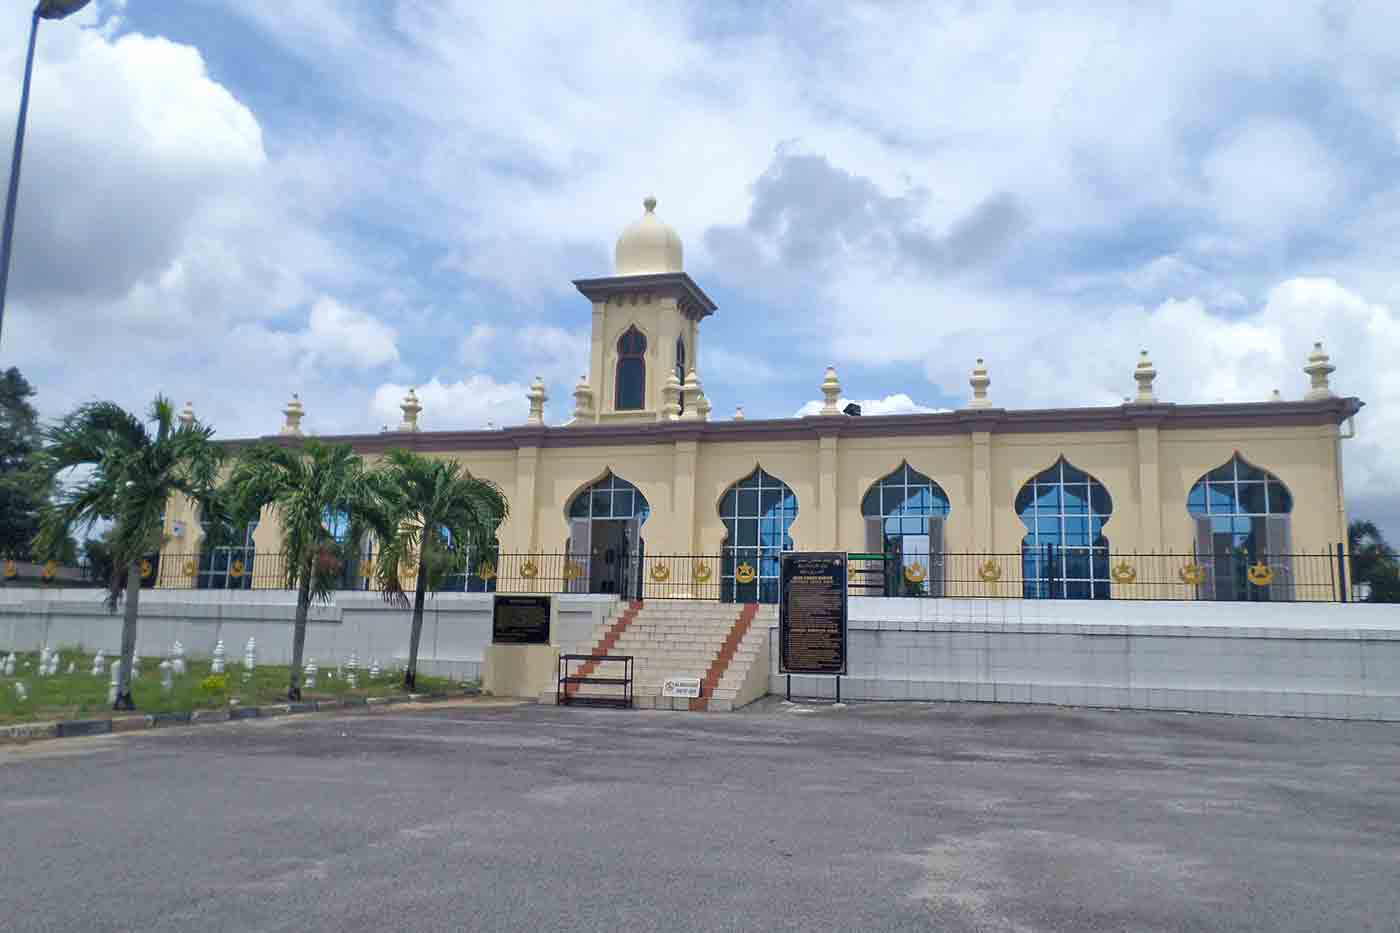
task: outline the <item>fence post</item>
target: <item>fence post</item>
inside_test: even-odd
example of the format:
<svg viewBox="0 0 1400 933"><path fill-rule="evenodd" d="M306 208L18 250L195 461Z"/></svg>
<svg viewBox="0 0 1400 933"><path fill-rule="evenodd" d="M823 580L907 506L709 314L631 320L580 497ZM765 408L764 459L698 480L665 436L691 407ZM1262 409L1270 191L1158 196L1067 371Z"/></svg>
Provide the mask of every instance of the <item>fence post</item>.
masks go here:
<svg viewBox="0 0 1400 933"><path fill-rule="evenodd" d="M1338 571L1338 579L1340 586L1340 602L1345 603L1349 601L1348 582L1348 577L1345 553L1345 545L1341 542L1336 543L1336 551Z"/></svg>

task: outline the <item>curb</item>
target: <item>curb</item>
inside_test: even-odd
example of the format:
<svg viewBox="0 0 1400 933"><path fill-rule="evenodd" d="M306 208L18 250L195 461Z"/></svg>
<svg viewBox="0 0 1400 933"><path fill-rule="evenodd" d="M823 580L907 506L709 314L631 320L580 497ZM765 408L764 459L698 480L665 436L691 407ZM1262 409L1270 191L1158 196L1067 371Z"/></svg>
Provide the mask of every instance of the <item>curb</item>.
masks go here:
<svg viewBox="0 0 1400 933"><path fill-rule="evenodd" d="M0 747L53 739L95 736L177 726L201 725L241 720L338 711L380 712L391 706L429 706L446 701L483 697L480 689L471 689L460 694L442 693L384 697L345 697L340 699L278 704L256 707L235 707L180 712L115 716L111 718L28 723L0 726Z"/></svg>

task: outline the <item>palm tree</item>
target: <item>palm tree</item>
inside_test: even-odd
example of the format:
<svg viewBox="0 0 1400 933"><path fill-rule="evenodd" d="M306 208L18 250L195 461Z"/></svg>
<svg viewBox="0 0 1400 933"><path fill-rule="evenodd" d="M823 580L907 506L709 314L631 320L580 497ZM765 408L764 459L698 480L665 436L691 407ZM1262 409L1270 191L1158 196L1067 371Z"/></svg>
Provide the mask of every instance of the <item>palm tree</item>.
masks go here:
<svg viewBox="0 0 1400 933"><path fill-rule="evenodd" d="M439 590L450 574L463 571L471 554L490 547L499 523L508 515L508 503L499 487L491 481L474 476L457 461L431 459L408 451L393 449L386 454L382 474L387 494L393 501L392 525L397 533L380 538L383 544L375 575L385 600L407 608L408 600L403 588L404 577L415 580L408 664L404 677L405 689L416 689L416 672L426 592Z"/></svg>
<svg viewBox="0 0 1400 933"><path fill-rule="evenodd" d="M367 530L383 534L394 526L383 523L389 511L374 477L347 444L328 445L309 439L299 447L286 447L270 443L257 444L243 453L231 473L225 493L237 516L251 517L268 507L279 516L287 587L298 591L288 700L299 700L308 611L312 600L329 601L344 562ZM344 513L350 516L349 533L342 548L326 525L331 516Z"/></svg>
<svg viewBox="0 0 1400 933"><path fill-rule="evenodd" d="M149 555L161 548L166 504L178 494L202 503L211 500L223 450L210 441L214 430L197 422L177 424L173 407L167 398L156 396L144 420L155 426L152 434L141 418L108 401L84 404L44 432L45 445L36 458L41 473L59 492L43 507L35 551L40 558L56 556L74 530L88 532L97 521L113 522L105 538L114 568L108 578L108 607L113 612L125 593L120 670L114 710L133 709L130 677L136 645L140 588ZM60 476L75 468L88 471L80 480L58 486Z"/></svg>
<svg viewBox="0 0 1400 933"><path fill-rule="evenodd" d="M1374 522L1363 520L1353 520L1348 527L1348 552L1351 556L1353 582L1369 582L1371 589L1370 602L1400 602L1400 563L1395 552Z"/></svg>

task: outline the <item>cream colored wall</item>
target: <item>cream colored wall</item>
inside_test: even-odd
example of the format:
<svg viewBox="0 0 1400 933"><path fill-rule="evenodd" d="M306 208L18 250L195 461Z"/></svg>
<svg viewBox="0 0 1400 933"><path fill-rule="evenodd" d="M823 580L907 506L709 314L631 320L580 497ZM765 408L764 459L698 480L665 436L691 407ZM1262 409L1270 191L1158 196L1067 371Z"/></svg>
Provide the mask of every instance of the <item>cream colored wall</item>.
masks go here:
<svg viewBox="0 0 1400 933"><path fill-rule="evenodd" d="M1018 491L1033 475L1053 465L1060 456L1106 485L1114 510L1104 530L1114 552L1191 552L1194 530L1185 506L1188 489L1206 472L1228 461L1237 450L1246 460L1277 475L1293 493L1293 548L1315 552L1345 540L1345 518L1337 469L1337 429L1331 425L1210 430L1157 430L1153 428L1106 432L989 435L979 455L975 435L809 439L756 442L683 442L602 447L552 447L455 454L474 473L500 484L513 511L498 533L503 553L561 553L569 534L566 508L573 497L609 471L637 486L652 507L642 533L649 554L716 554L725 536L717 506L728 488L760 467L790 486L798 499L798 514L790 533L798 549L866 549L861 503L870 486L905 462L938 482L951 502L944 549L954 553L1018 553L1026 530L1013 508ZM185 538L167 544L167 552L196 553L199 549L198 519L186 503L175 503L168 514L167 533L175 520L186 522ZM262 554L280 550L276 517L265 514L254 538ZM1143 506L1144 485L1158 490ZM979 530L979 509L988 516L985 530ZM980 477L974 466L981 458L987 465ZM823 488L835 502L822 501Z"/></svg>

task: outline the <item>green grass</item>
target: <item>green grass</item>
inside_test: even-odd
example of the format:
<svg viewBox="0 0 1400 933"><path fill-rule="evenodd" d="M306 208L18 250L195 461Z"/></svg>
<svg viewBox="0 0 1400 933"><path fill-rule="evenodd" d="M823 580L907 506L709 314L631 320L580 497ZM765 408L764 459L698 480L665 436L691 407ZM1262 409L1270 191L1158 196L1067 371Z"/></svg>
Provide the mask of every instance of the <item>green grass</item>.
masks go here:
<svg viewBox="0 0 1400 933"><path fill-rule="evenodd" d="M98 676L90 675L92 653L60 648L59 674L49 677L37 676L38 653L17 654L16 677L0 677L0 725L22 722L106 717L113 714L107 701L110 679L110 658L107 672ZM140 676L133 684L133 696L137 713L179 712L222 708L232 705L252 706L285 702L288 685L288 666L258 666L246 681L242 664L226 664L223 689L211 688L202 682L211 675L209 660L187 661L187 674L175 678L175 687L168 693L162 690L159 664L162 658L141 658ZM321 668L315 690L303 690L303 700L332 699L349 696L368 697L404 694L399 671L385 671L372 681L364 668L358 672L358 686L352 691L341 676L332 679L333 669ZM446 692L458 685L447 679L418 675L417 693ZM28 691L28 699L20 703L13 687L18 680ZM76 672L67 674L69 662L76 663ZM0 660L9 653L0 651Z"/></svg>

